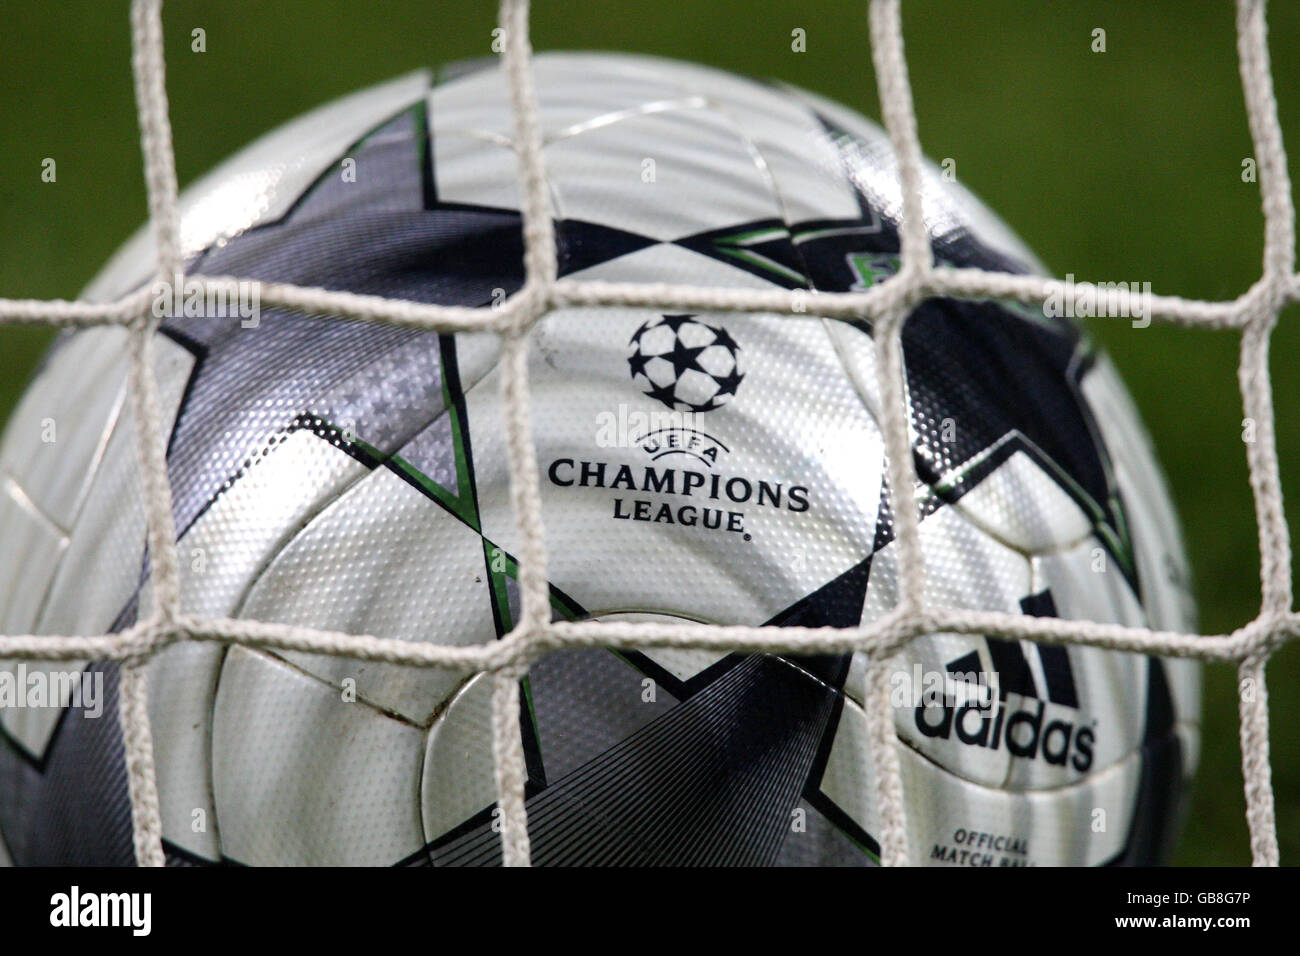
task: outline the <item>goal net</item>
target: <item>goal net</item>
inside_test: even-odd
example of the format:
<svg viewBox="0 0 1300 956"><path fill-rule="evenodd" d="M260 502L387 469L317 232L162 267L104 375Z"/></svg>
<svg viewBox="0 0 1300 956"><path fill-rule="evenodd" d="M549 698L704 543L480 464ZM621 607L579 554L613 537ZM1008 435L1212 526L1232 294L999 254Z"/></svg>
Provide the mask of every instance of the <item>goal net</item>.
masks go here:
<svg viewBox="0 0 1300 956"><path fill-rule="evenodd" d="M823 293L568 280L557 277L556 243L532 73L527 0L502 0L502 66L510 93L522 204L525 284L505 301L490 308L447 307L275 283L256 284L260 302L308 314L346 317L446 333L480 331L500 337L510 497L522 542L519 558L522 611L504 639L470 647L443 646L239 619L190 616L180 606L181 580L152 350L156 328L150 285L109 304L0 299L0 322L69 327L116 324L131 331L129 398L137 422L136 451L147 513L153 607L135 625L113 635L0 635L0 658L52 661L111 660L121 664L119 700L137 862L163 865L162 827L147 704L147 665L152 657L176 642L204 641L491 675L493 752L503 855L506 865L528 865L530 857L520 723L520 681L541 654L568 647L680 648L759 653L859 653L868 661L867 736L883 865L908 863L904 797L890 696L891 661L917 637L942 631L1236 664L1242 688L1239 706L1243 773L1252 858L1256 865L1278 864L1269 758L1265 665L1274 651L1300 631L1300 618L1291 610L1291 554L1282 501L1267 358L1270 338L1282 308L1300 296L1292 197L1271 77L1263 0L1237 0L1238 55L1265 219L1263 274L1241 297L1224 303L1151 295L1148 312L1154 320L1193 328L1237 330L1241 336L1239 378L1244 418L1254 423L1254 441L1245 443L1259 536L1262 605L1256 619L1228 634L1198 635L1082 621L930 607L921 599L924 568L904 391L901 334L908 315L925 298L1004 299L1038 307L1066 290L1060 279L935 266L922 211L922 159L903 46L900 0L875 0L869 6L871 46L885 125L896 155L902 197L900 270L892 280L861 292ZM881 618L852 628L715 626L551 620L538 468L530 426L527 357L531 330L544 315L558 308L604 306L683 311L795 314L870 321L883 404L882 425L898 540L900 581L897 604ZM174 160L165 86L161 0L134 0L131 11L134 74L151 228L157 246L156 276L166 284L183 273ZM235 276L185 276L224 296L238 294Z"/></svg>

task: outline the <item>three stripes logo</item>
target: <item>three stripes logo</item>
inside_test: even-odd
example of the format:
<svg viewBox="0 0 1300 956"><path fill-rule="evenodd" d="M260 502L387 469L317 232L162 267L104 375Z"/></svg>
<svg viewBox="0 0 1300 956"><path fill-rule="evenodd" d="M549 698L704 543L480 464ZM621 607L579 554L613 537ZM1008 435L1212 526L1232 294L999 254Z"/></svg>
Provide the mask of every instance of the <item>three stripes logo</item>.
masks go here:
<svg viewBox="0 0 1300 956"><path fill-rule="evenodd" d="M1091 768L1094 756L1095 727L1076 725L1079 702L1072 666L1066 648L989 638L988 644L997 694L996 704L990 699L978 699L958 707L950 703L922 705L915 708L916 727L923 735L996 751L1003 748L1015 758L1042 759L1053 765L1070 766L1082 774ZM1047 617L1058 615L1049 589L1020 600L1024 614ZM948 662L946 668L955 680L968 681L982 670L977 651ZM1037 669L1026 654L1026 645L1037 660Z"/></svg>

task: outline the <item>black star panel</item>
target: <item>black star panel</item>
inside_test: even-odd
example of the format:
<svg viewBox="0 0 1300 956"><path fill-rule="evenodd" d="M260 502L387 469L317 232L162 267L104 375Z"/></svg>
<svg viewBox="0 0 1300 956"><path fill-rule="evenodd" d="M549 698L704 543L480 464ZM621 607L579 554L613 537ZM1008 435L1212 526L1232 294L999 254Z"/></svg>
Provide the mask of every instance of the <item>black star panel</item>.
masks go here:
<svg viewBox="0 0 1300 956"><path fill-rule="evenodd" d="M386 296L426 303L483 306L492 303L496 289L514 293L523 283L521 219L516 211L439 204L423 171L429 152L423 106L418 106L389 121L346 154L356 160L355 181L345 181L338 166L331 167L281 220L256 227L197 257L190 270ZM177 527L183 532L245 459L302 413L319 409L337 385L415 341L427 342L427 349L408 348L404 363L386 370L384 392L400 396L404 388L413 395L439 394L438 334L371 323L306 316L281 310L266 310L257 329L242 329L238 318L169 319L163 329L196 353L198 362L169 447L169 472L176 501ZM650 240L604 227L569 221L559 227L562 271L574 271L652 245ZM418 401L392 410L387 429L393 437L391 452L444 411L439 402Z"/></svg>
<svg viewBox="0 0 1300 956"><path fill-rule="evenodd" d="M527 800L530 840L534 864L641 865L752 865L773 863L790 828L790 812L800 795L835 706L836 691L789 662L766 656L749 656L681 704ZM435 865L491 864L500 860L500 838L487 818L474 829L428 849ZM673 825L663 826L659 816L665 806L674 806ZM534 681L534 694L549 692ZM550 693L569 694L573 689L558 688ZM612 692L601 699L617 700Z"/></svg>

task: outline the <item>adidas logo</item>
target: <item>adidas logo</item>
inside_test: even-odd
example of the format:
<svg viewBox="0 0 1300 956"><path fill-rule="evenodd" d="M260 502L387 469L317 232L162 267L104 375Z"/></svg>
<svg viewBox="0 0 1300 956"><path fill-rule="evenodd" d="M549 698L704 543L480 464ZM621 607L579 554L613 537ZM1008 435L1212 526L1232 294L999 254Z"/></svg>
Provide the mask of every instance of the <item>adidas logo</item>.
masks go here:
<svg viewBox="0 0 1300 956"><path fill-rule="evenodd" d="M1078 695L1067 648L989 638L988 645L998 692L996 705L990 700L976 700L958 707L949 703L916 706L914 713L917 730L927 737L954 740L965 746L977 746L996 751L1004 747L1014 758L1041 759L1056 766L1068 765L1080 773L1088 772L1094 760L1095 727L1077 725L1069 714L1057 716L1061 709L1079 711ZM1020 600L1022 612L1035 616L1058 616L1049 589ZM974 651L945 664L954 680L963 681L982 670L978 653ZM1038 658L1037 671L1031 664L1025 648ZM1026 702L1014 708L1008 701L1009 697ZM1051 720L1047 704L1053 705Z"/></svg>

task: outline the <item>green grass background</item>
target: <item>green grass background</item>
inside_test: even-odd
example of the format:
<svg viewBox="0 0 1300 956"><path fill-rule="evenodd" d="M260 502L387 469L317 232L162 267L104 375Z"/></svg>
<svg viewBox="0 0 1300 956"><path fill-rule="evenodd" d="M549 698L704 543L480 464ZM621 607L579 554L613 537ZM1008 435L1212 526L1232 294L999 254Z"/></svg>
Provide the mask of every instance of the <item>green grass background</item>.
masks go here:
<svg viewBox="0 0 1300 956"><path fill-rule="evenodd" d="M923 147L932 158L955 158L957 175L1010 223L1058 276L1152 283L1156 292L1223 300L1244 292L1260 273L1262 222L1257 185L1241 182L1241 160L1252 154L1235 56L1234 7L1225 0L1062 3L919 1L904 4L905 36ZM146 214L131 82L127 4L24 0L7 5L0 46L0 297L73 297ZM491 2L252 2L212 4L188 0L166 5L168 85L181 185L266 130L323 101L421 66L488 54L496 14ZM1182 516L1197 581L1203 631L1222 632L1248 622L1259 610L1258 547L1242 442L1235 333L1095 326L1132 389L1152 432ZM864 5L856 2L572 1L540 4L534 16L535 48L644 51L795 82L879 117ZM1178 863L1241 864L1249 861L1241 788L1234 671L1217 665L1207 668L1201 766ZM1300 861L1299 648L1282 650L1270 666L1273 776L1283 861ZM1290 311L1274 337L1272 359L1283 481L1292 525L1300 523L1299 333ZM1300 59L1289 55L1300 33L1300 5L1273 3L1270 13L1274 74L1284 132L1300 149ZM16 401L50 335L42 330L0 327L0 421ZM44 157L58 161L56 185L39 181ZM190 52L190 32L205 29L207 52ZM795 27L807 32L807 53L790 51ZM1090 51L1095 28L1106 30L1107 52Z"/></svg>

